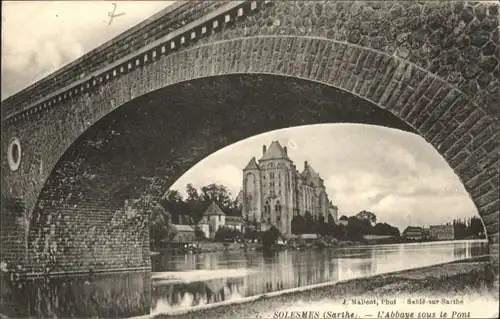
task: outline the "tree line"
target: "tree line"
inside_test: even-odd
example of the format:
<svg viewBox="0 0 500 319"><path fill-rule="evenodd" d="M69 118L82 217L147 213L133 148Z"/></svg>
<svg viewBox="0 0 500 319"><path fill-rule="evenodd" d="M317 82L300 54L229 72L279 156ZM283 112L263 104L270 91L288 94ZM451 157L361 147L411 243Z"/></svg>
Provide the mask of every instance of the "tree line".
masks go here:
<svg viewBox="0 0 500 319"><path fill-rule="evenodd" d="M137 198L127 201L127 206L126 210L132 210L148 216L150 239L151 246L157 246L163 240L170 241L178 234L174 224L180 224L195 225L200 222L206 209L212 201L216 202L225 214L235 216L241 215L237 207L236 201L231 199L231 193L225 186L216 184L210 184L202 187L198 190L191 184L186 185L186 198L183 197L178 190L169 190L164 179L156 177L151 179L146 190ZM223 228L215 235L218 239L227 237ZM201 231L195 228L195 234L198 238L203 236Z"/></svg>
<svg viewBox="0 0 500 319"><path fill-rule="evenodd" d="M340 217L339 221L345 221L345 223L338 222L336 223L330 214L326 219L321 214L318 218L314 218L310 212L306 212L303 216L299 214L292 219L291 229L293 234L315 234L332 236L340 240L359 241L363 239L363 235L387 235L399 237L400 233L399 229L386 223L377 223L377 216L371 212L364 210L355 215L348 217L344 215Z"/></svg>
<svg viewBox="0 0 500 319"><path fill-rule="evenodd" d="M463 219L457 219L453 220L454 234L454 239L457 240L471 238L486 238L484 229L483 224L480 218L474 216L474 217L462 220Z"/></svg>

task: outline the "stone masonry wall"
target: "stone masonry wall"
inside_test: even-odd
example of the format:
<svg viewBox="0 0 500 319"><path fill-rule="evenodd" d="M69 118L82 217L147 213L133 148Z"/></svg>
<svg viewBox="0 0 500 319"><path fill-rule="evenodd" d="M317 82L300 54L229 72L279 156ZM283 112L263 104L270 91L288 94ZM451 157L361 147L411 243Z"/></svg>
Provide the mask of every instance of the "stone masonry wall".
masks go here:
<svg viewBox="0 0 500 319"><path fill-rule="evenodd" d="M229 28L208 38L201 39L199 43L209 43L214 41L257 36L297 36L316 37L350 43L398 57L414 64L437 76L447 83L462 91L493 114L498 115L500 68L499 3L496 1L322 1L277 1L271 6L237 22Z"/></svg>
<svg viewBox="0 0 500 319"><path fill-rule="evenodd" d="M132 66L125 62L125 72L109 73L73 95L69 92L16 120L7 122L2 133L2 187L2 198L22 200L28 219L35 213L40 192L59 159L81 134L115 109L138 97L173 84L209 76L220 76L237 73L256 74L273 74L311 80L341 89L363 98L396 115L412 127L440 152L460 178L477 207L486 227L490 243L498 245L499 188L498 59L498 3L446 2L316 2L287 2L274 3L236 19L241 11L235 11L226 25L219 19L220 25L208 36L189 43L178 52L161 55L160 44L147 54L150 58ZM18 171L11 173L4 154L12 136L20 139L23 151L21 165ZM31 237L51 235L50 228L37 233L35 226L30 232Z"/></svg>
<svg viewBox="0 0 500 319"><path fill-rule="evenodd" d="M157 19L150 22L137 29L135 27L127 31L125 35L120 35L116 38L79 58L76 62L64 67L15 95L6 99L2 112L6 114L10 114L29 105L31 103L69 85L125 56L166 35L186 24L203 16L226 3L228 1L190 1L179 5L173 4L174 9L167 8L167 13Z"/></svg>

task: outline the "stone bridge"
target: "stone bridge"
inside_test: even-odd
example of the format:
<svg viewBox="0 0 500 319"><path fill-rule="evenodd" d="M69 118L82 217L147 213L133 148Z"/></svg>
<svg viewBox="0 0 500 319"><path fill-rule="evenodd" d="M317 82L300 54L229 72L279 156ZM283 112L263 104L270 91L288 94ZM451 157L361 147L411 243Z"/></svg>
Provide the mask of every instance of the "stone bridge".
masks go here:
<svg viewBox="0 0 500 319"><path fill-rule="evenodd" d="M331 1L191 1L177 3L2 102L2 204L1 219L2 261L9 271L27 274L150 269L147 216L124 212L124 200L135 198L154 183L154 177L163 177L170 185L197 162L220 148L253 135L276 129L307 124L349 122L382 125L416 133L426 139L443 157L458 176L474 202L486 227L491 254L498 267L499 215L499 6L497 2Z"/></svg>

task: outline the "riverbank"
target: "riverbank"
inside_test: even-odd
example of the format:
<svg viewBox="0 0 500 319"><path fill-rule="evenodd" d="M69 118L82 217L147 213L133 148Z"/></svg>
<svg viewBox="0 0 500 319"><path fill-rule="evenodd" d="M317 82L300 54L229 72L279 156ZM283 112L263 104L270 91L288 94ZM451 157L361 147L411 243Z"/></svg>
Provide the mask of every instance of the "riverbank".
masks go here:
<svg viewBox="0 0 500 319"><path fill-rule="evenodd" d="M381 297L408 294L413 296L446 295L466 295L472 293L490 295L492 291L489 282L487 257L483 257L416 269L408 270L366 278L360 278L334 284L326 284L315 288L297 289L292 292L282 292L276 295L268 295L243 303L234 303L183 313L174 314L176 318L255 318L264 314L269 313L270 309L286 309L300 303L313 303L326 300L330 302L340 302L345 298L361 297L365 299L371 296ZM158 315L153 318L167 318L174 317L174 315ZM498 299L497 292L493 292L497 303Z"/></svg>
<svg viewBox="0 0 500 319"><path fill-rule="evenodd" d="M259 250L263 245L256 243L244 243L222 242L215 242L203 241L195 244L191 247L187 248L172 248L156 249L150 253L152 256L167 252L186 253L190 252L197 253L222 252L220 251L235 251L239 250L244 251L245 249L249 251L255 250Z"/></svg>
<svg viewBox="0 0 500 319"><path fill-rule="evenodd" d="M289 243L272 245L266 249L272 251L303 249L333 249L351 247L356 247L380 245L414 244L429 243L446 243L450 241L425 240L427 241L395 241L390 238L386 240L381 239L360 241L340 241L336 239L324 237L321 237L316 239L307 241L294 241ZM263 248L262 243L242 243L226 242L200 241L195 244L196 248L180 248L154 249L151 253L152 256L167 252L186 253L190 251L194 253L203 253L227 251L246 251L262 250ZM460 242L461 240L454 242Z"/></svg>

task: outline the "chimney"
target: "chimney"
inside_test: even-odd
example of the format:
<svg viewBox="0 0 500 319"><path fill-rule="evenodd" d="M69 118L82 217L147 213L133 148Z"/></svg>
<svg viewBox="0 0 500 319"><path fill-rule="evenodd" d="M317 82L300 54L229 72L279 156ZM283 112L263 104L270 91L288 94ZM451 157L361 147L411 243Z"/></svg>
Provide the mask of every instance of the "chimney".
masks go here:
<svg viewBox="0 0 500 319"><path fill-rule="evenodd" d="M284 151L287 156L287 147L285 145L284 150Z"/></svg>
<svg viewBox="0 0 500 319"><path fill-rule="evenodd" d="M262 150L263 148L263 156L265 154L266 150L266 145L263 145Z"/></svg>
<svg viewBox="0 0 500 319"><path fill-rule="evenodd" d="M306 169L308 165L308 161L305 161L304 164L304 168Z"/></svg>

